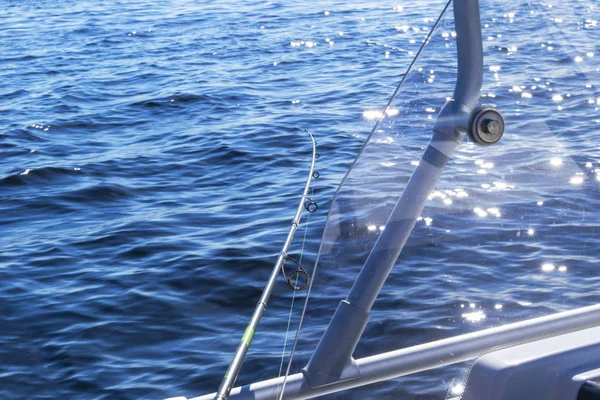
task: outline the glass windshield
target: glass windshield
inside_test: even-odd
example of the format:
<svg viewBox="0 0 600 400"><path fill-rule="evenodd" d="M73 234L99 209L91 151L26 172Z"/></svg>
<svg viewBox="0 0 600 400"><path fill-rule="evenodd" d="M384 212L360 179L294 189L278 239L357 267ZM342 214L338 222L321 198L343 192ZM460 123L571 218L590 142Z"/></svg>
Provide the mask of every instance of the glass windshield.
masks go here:
<svg viewBox="0 0 600 400"><path fill-rule="evenodd" d="M597 57L599 40L594 3L586 1L575 4L485 2L481 7L485 60L484 84L480 104L492 104L503 114L507 129L500 143L485 148L466 141L447 165L403 251L371 311L371 318L353 357L358 358L596 303L598 298L592 289L598 283L596 258L600 172L600 79ZM340 301L345 299L428 142L439 109L453 93L456 69L456 42L452 13L449 9L378 128L372 133L339 189L331 205L319 253L313 288L294 366L304 367ZM365 398L377 393L378 398L441 398L459 396L468 365L459 365L335 394L328 398ZM411 32L412 26L405 26L400 32Z"/></svg>

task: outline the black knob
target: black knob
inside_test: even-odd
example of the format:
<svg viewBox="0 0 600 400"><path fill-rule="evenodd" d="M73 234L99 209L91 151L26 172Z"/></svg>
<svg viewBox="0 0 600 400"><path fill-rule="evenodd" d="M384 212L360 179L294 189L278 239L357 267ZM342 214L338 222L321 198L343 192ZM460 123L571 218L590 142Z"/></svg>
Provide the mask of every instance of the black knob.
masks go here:
<svg viewBox="0 0 600 400"><path fill-rule="evenodd" d="M505 127L503 116L493 107L488 105L484 105L476 108L472 113L468 133L471 140L475 143L479 145L485 146L497 143L503 135Z"/></svg>

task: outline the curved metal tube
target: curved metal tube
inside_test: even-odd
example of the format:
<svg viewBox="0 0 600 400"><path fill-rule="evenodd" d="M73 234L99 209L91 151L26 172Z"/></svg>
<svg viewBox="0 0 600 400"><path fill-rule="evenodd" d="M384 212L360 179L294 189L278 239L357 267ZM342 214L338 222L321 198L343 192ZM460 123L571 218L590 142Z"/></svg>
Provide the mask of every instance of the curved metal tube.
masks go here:
<svg viewBox="0 0 600 400"><path fill-rule="evenodd" d="M457 34L457 52L458 58L457 79L453 97L454 101L466 106L471 109L475 107L479 99L483 81L483 48L479 4L478 0L454 0L454 11L455 27Z"/></svg>
<svg viewBox="0 0 600 400"><path fill-rule="evenodd" d="M439 113L433 130L444 134L455 140L459 145L463 141L467 133L469 119L480 97L480 93L483 81L483 48L479 4L479 0L454 0L454 11L455 27L457 34L457 56L458 60L457 79L453 98L446 102Z"/></svg>

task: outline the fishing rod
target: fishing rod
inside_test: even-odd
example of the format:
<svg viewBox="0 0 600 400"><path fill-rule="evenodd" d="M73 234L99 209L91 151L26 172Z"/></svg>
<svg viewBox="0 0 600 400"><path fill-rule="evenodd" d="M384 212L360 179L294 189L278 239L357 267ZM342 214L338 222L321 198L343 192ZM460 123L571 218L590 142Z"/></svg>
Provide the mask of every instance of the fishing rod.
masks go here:
<svg viewBox="0 0 600 400"><path fill-rule="evenodd" d="M315 169L315 161L318 157L316 150L316 142L311 132L307 129L304 130L310 135L312 146L312 160L306 184L285 242L274 266L267 284L264 289L249 323L245 330L231 363L213 400L227 400L238 376L240 370L253 338L256 329L264 313L280 272L281 270L287 282L294 290L302 290L308 286L310 282L310 277L306 271L299 263L289 256L287 252L296 231L299 226L302 213L304 208L311 213L318 211L318 204L308 197L308 193L310 186L312 180L318 178L319 174ZM291 261L299 268L287 276L285 275L284 264L287 259ZM297 286L297 283L291 283L294 276L297 282L302 277L306 280L302 286Z"/></svg>

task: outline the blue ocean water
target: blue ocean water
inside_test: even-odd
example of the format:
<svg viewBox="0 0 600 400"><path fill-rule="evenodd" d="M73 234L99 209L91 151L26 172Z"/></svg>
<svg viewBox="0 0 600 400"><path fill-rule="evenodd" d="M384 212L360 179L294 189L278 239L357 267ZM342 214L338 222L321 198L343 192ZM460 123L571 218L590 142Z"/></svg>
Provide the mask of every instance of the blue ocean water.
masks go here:
<svg viewBox="0 0 600 400"><path fill-rule="evenodd" d="M0 225L0 399L158 399L179 395L190 397L216 391L284 240L310 166L310 141L302 129L309 128L317 136L319 157L313 196L321 208L299 230L292 249L309 270L315 261L332 197L405 70L444 5L440 1L351 3L331 0L303 3L218 1L108 2L3 1L0 35L3 50L0 59ZM600 162L600 96L598 6L590 0L573 3L483 2L482 11L486 57L484 101L496 103L506 117L508 130L502 143L486 150L467 142L450 165L379 299L357 357L597 302ZM453 90L454 34L450 14L441 24L393 106L395 110L371 138L353 172L357 177L354 198L365 204L364 243L370 243L386 221L378 219L398 196L426 142L436 113ZM283 345L288 352L305 294L293 294L283 280L275 292L237 383L244 384L281 375ZM294 363L294 372L304 365L334 309L354 280L356 265L320 265L306 323ZM468 366L459 366L334 395L330 398L444 398L460 383ZM363 199L381 198L381 214L369 214L377 207ZM291 330L286 334L292 298Z"/></svg>

